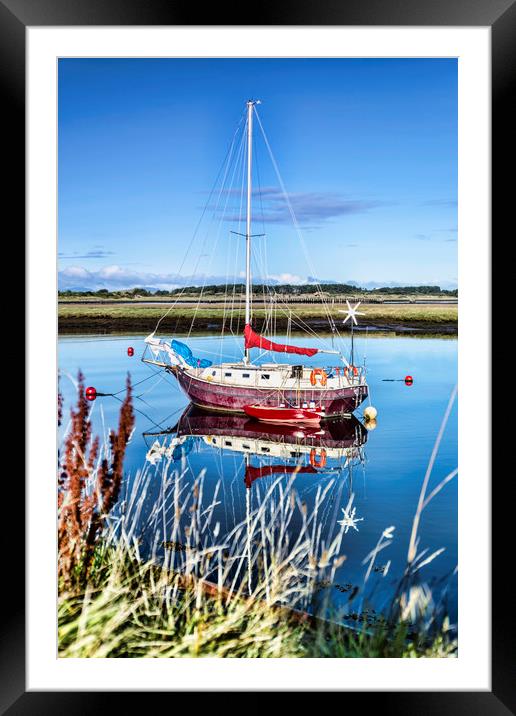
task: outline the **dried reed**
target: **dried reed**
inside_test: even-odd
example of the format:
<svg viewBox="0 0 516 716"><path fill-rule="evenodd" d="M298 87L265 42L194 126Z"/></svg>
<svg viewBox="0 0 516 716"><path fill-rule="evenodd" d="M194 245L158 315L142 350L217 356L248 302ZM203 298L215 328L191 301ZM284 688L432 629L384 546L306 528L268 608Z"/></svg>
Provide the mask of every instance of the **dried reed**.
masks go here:
<svg viewBox="0 0 516 716"><path fill-rule="evenodd" d="M82 586L87 579L96 542L99 536L103 522L116 502L122 482L125 451L134 426L130 377L126 380L126 395L120 410L118 431L111 431L104 455L99 461L99 437L92 438L92 428L89 415L90 407L85 395L83 374L78 372L78 395L76 408L71 410L71 426L65 439L63 454L59 462L58 493L58 575L61 588L68 590Z"/></svg>

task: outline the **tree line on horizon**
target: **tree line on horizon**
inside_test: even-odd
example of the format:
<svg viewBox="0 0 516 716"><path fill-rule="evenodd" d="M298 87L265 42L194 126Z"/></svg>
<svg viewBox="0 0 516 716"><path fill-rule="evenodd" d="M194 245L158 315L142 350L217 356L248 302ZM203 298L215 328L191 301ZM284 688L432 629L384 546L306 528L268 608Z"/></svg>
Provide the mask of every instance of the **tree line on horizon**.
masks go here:
<svg viewBox="0 0 516 716"><path fill-rule="evenodd" d="M275 285L253 284L253 292L272 291L281 295L314 295L321 294L333 296L345 294L357 295L361 294L372 295L428 295L458 297L458 289L443 289L439 286L408 286L384 287L368 289L348 284L332 283L317 286L313 284L297 285L287 284ZM189 286L171 290L157 290L140 287L130 289L110 291L104 288L95 291L87 290L70 290L58 291L58 295L64 297L101 297L124 298L147 297L157 296L164 297L173 297L180 294L213 296L226 294L228 288L225 284L203 286ZM236 294L246 292L244 283L235 285L234 289Z"/></svg>

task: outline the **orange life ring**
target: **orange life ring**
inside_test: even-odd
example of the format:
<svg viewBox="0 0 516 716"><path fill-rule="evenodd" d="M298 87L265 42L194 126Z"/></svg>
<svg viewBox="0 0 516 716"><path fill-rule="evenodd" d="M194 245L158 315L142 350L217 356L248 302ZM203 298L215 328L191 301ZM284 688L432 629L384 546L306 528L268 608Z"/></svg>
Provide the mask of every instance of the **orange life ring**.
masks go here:
<svg viewBox="0 0 516 716"><path fill-rule="evenodd" d="M315 386L317 382L317 376L319 376L319 381L321 386L325 386L327 382L327 373L323 369L317 368L311 371L310 378L311 386Z"/></svg>
<svg viewBox="0 0 516 716"><path fill-rule="evenodd" d="M323 448L318 456L315 448L312 448L310 452L310 463L312 467L322 468L326 466L327 457L326 450Z"/></svg>

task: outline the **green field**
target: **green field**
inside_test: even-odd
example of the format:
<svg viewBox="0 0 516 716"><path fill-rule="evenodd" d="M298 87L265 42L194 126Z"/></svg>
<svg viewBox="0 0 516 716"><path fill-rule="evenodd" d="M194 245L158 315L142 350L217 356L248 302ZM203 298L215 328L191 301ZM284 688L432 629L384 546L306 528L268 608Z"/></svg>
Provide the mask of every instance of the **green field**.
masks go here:
<svg viewBox="0 0 516 716"><path fill-rule="evenodd" d="M161 325L164 330L189 329L194 318L196 330L217 329L224 324L236 331L238 325L243 326L244 316L243 307L225 311L222 306L213 306L204 301L199 307L191 303L179 304L171 308L165 304L157 305L138 303L76 303L60 302L58 312L59 326L61 330L71 329L75 330L101 327L107 330L152 330L160 317L170 308L169 312ZM446 329L449 333L456 330L458 318L458 304L370 304L363 306L364 315L360 317L360 325L391 329L404 328ZM320 329L327 325L327 312L322 304L292 304L287 307L279 306L276 312L275 324L278 329L287 328L290 309L292 312L292 331L300 327L298 319ZM253 309L253 323L259 328L266 318L266 311L262 308ZM332 318L338 323L344 317L336 306L331 312Z"/></svg>

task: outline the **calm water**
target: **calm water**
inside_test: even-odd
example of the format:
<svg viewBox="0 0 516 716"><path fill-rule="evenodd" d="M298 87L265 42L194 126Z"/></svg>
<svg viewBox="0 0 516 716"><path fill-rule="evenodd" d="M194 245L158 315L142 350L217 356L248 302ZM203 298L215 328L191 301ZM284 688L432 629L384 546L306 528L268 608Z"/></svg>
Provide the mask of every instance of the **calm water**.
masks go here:
<svg viewBox="0 0 516 716"><path fill-rule="evenodd" d="M126 490L139 470L146 466L152 473L149 492L139 519L143 553L152 547L161 556L168 525L165 517L159 528L147 521L154 503L162 497L163 462L168 458L192 481L205 468L205 498L220 484L215 520L220 522L222 535L245 518L247 499L255 509L266 487L279 478L287 485L292 476L280 472L301 465L294 487L310 509L317 487L331 484L323 519L323 532L332 530L353 493L357 530L351 529L345 534L342 551L347 557L329 590L333 604L339 608L346 604L351 586L362 585L367 567L361 564L385 528L395 525L394 538L375 563L381 568L390 561L388 572L374 571L368 582L369 603L379 612L392 594L405 564L412 521L427 463L451 393L457 378L457 342L453 339L381 337L357 340L357 357L365 352L372 403L378 410L377 428L368 432L352 421L345 421L323 437L290 433L283 436L260 423L257 431L245 418L228 422L224 416L191 416L180 421L178 441L177 423L189 403L171 376L161 374L139 360L143 351L143 335L126 336L61 336L59 343L59 360L66 415L75 394L71 377L75 378L80 367L87 385L95 386L98 392L112 393L121 390L129 370L135 385L136 431L126 453ZM456 576L452 576L457 563L457 479L451 480L424 511L420 530L421 548L446 550L422 570L422 575L437 593L446 585L448 610L453 621L456 617ZM433 472L429 490L457 466L457 409L454 405ZM220 337L200 336L187 339L196 356L216 359L222 349L223 359L240 356L240 343L229 337L220 348ZM116 426L120 404L114 397L103 397L93 402L92 417L95 430L102 435L108 428ZM411 388L398 380L409 374L415 379ZM327 447L326 464L321 464L321 439ZM314 467L310 465L310 448L315 446ZM127 346L134 346L134 357L127 357ZM306 361L317 365L317 358Z"/></svg>

